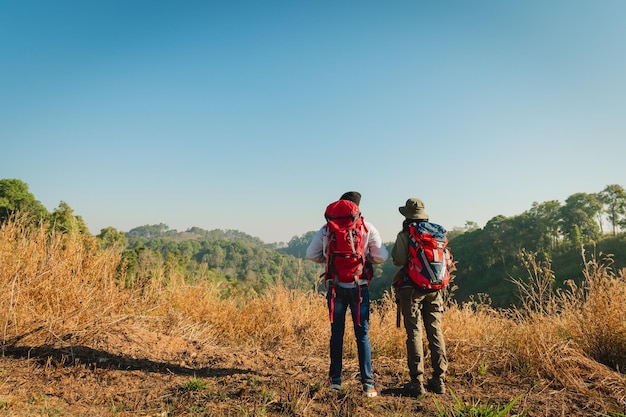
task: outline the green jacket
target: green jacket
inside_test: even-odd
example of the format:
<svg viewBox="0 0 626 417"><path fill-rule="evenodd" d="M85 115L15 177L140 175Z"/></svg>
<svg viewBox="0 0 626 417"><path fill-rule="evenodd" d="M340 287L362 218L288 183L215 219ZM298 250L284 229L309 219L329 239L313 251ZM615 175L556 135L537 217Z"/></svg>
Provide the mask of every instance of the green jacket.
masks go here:
<svg viewBox="0 0 626 417"><path fill-rule="evenodd" d="M406 268L408 263L409 249L409 233L408 229L404 228L398 233L393 247L391 253L393 264L401 267L395 275L393 281L393 283L407 275Z"/></svg>

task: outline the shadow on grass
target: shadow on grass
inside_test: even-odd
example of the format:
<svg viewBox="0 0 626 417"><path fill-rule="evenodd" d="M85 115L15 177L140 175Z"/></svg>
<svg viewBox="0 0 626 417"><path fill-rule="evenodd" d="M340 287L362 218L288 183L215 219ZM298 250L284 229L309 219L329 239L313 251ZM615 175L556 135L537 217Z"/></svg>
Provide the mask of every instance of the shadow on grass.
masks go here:
<svg viewBox="0 0 626 417"><path fill-rule="evenodd" d="M407 397L411 398L412 396L408 394L404 387L389 387L381 390L380 393L381 395L393 397Z"/></svg>
<svg viewBox="0 0 626 417"><path fill-rule="evenodd" d="M17 346L13 344L2 346L3 354L18 359L27 359L36 361L42 366L48 366L52 365L57 367L70 366L81 364L101 369L124 370L130 371L137 370L149 372L168 374L186 375L198 377L213 378L239 374L252 374L256 372L247 369L208 367L196 368L173 363L161 362L143 358L137 358L125 355L118 355L84 346L76 345L61 348L49 345L35 346Z"/></svg>

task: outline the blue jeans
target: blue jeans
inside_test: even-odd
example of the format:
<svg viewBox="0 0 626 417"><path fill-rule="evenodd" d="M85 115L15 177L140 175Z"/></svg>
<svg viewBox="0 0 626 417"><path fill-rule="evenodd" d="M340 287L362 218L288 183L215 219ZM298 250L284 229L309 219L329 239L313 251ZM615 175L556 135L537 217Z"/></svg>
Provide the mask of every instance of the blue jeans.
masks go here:
<svg viewBox="0 0 626 417"><path fill-rule="evenodd" d="M329 311L334 308L333 322L331 324L330 353L330 365L329 378L335 383L341 383L343 341L345 329L345 317L349 306L350 310L356 339L361 380L362 384L374 384L372 371L371 350L369 335L369 322L370 300L368 287L343 288L336 285L335 291L334 306L332 308L332 289L328 290L327 301ZM360 324L357 325L357 313L359 306L359 289L361 294L360 313Z"/></svg>

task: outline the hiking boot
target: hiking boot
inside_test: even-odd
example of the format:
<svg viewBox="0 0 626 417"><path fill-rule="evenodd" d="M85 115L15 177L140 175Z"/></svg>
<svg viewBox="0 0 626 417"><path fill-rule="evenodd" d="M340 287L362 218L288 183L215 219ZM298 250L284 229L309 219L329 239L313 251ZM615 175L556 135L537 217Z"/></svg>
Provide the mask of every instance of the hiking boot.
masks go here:
<svg viewBox="0 0 626 417"><path fill-rule="evenodd" d="M341 381L336 380L328 379L325 384L327 388L339 391L341 390Z"/></svg>
<svg viewBox="0 0 626 417"><path fill-rule="evenodd" d="M417 397L424 394L425 393L425 389L423 384L422 381L416 380L408 383L404 385L404 389L407 394L411 396Z"/></svg>
<svg viewBox="0 0 626 417"><path fill-rule="evenodd" d="M379 395L378 389L372 384L364 384L363 387L363 396L366 397L375 397Z"/></svg>
<svg viewBox="0 0 626 417"><path fill-rule="evenodd" d="M446 388L444 380L441 378L431 378L430 380L429 378L427 385L429 390L434 393L437 394L445 394L446 392Z"/></svg>

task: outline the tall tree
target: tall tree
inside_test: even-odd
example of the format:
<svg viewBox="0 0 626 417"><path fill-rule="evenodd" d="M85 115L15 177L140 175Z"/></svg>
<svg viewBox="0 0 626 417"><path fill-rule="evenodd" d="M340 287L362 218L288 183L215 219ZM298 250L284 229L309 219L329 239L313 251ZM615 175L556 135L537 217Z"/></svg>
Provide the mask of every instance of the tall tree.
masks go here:
<svg viewBox="0 0 626 417"><path fill-rule="evenodd" d="M551 200L540 204L536 202L533 203L531 208L528 212L536 221L536 225L538 232L538 249L546 249L553 250L557 248L560 234L559 228L560 212L561 205L559 201L555 200Z"/></svg>
<svg viewBox="0 0 626 417"><path fill-rule="evenodd" d="M127 232L126 235L131 241L137 239L143 238L150 239L162 236L166 234L170 230L168 225L162 223L158 224L152 225L147 225L136 227Z"/></svg>
<svg viewBox="0 0 626 417"><path fill-rule="evenodd" d="M51 228L66 233L76 233L89 234L89 231L82 217L78 215L74 215L73 209L65 201L61 201L58 206L53 212L50 217Z"/></svg>
<svg viewBox="0 0 626 417"><path fill-rule="evenodd" d="M112 247L121 250L125 249L128 244L128 240L123 232L119 231L113 227L108 227L101 229L101 233L96 236L101 243L104 248Z"/></svg>
<svg viewBox="0 0 626 417"><path fill-rule="evenodd" d="M614 237L617 233L618 226L623 222L626 215L626 192L622 186L617 184L606 185L608 186L600 193L600 199L606 206L606 211L608 219L611 223Z"/></svg>
<svg viewBox="0 0 626 417"><path fill-rule="evenodd" d="M300 236L294 236L289 242L286 248L282 248L278 251L289 254L298 258L304 259L308 246L317 232L318 231L310 231Z"/></svg>
<svg viewBox="0 0 626 417"><path fill-rule="evenodd" d="M595 194L583 193L576 193L569 196L560 210L563 232L571 243L575 246L597 239L599 235L599 226L595 219L596 215L602 210L602 204L598 199Z"/></svg>
<svg viewBox="0 0 626 417"><path fill-rule="evenodd" d="M42 203L35 199L34 195L29 192L28 185L19 179L2 179L0 182L0 224L4 223L10 216L18 212L25 213L35 222L45 219L49 214L47 210Z"/></svg>
<svg viewBox="0 0 626 417"><path fill-rule="evenodd" d="M482 245L482 249L488 253L488 265L492 265L499 262L506 266L508 257L517 253L520 248L520 241L516 238L517 230L512 218L508 218L502 215L498 215L489 220L485 226Z"/></svg>

